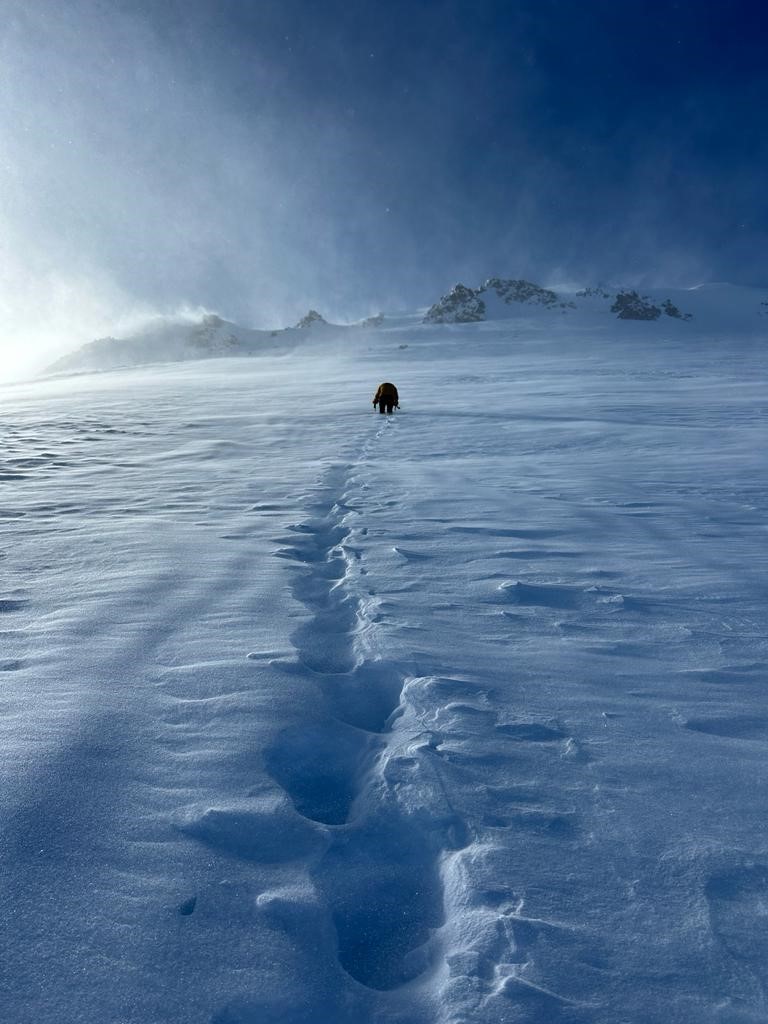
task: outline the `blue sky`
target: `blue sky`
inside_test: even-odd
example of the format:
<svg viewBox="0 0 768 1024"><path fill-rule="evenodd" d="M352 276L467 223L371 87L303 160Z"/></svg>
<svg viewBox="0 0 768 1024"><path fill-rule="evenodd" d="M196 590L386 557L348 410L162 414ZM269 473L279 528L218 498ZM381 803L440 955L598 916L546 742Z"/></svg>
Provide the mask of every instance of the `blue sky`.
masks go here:
<svg viewBox="0 0 768 1024"><path fill-rule="evenodd" d="M45 337L45 310L68 330L84 330L120 314L200 305L260 327L286 323L313 305L338 318L428 304L458 280L474 285L489 275L525 276L541 282L689 284L712 279L764 285L768 205L766 190L768 63L764 57L768 7L744 0L512 0L508 2L303 0L72 0L68 4L7 0L0 44L3 70L0 94L0 223L5 270L0 285L0 309L13 325L32 304Z"/></svg>

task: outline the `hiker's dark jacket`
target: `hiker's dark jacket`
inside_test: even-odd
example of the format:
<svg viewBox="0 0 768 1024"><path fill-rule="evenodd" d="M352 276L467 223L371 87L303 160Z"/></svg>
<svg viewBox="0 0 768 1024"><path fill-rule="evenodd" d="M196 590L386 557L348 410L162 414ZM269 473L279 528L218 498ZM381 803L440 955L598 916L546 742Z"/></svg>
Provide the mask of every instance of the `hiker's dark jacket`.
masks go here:
<svg viewBox="0 0 768 1024"><path fill-rule="evenodd" d="M374 406L380 402L397 406L399 403L398 391L393 383L385 382L379 385L373 401Z"/></svg>

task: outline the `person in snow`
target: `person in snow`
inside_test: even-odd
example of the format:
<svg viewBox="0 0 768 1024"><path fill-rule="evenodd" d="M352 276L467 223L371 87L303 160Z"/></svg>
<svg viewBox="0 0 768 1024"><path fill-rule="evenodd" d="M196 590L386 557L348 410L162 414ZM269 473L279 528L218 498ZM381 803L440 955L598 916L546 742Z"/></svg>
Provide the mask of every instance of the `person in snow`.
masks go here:
<svg viewBox="0 0 768 1024"><path fill-rule="evenodd" d="M378 404L380 413L392 414L394 407L399 408L399 398L397 389L393 383L385 382L379 385L373 400L374 408Z"/></svg>

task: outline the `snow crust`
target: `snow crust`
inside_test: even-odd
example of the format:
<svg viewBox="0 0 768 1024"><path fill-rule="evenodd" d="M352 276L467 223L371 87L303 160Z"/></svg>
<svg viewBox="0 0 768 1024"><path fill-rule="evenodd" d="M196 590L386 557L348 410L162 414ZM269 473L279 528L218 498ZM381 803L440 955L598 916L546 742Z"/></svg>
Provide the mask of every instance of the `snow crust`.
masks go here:
<svg viewBox="0 0 768 1024"><path fill-rule="evenodd" d="M0 998L8 1021L225 1024L596 1024L765 1021L768 996L768 714L766 710L766 350L764 333L704 331L698 322L618 323L597 310L590 321L535 309L508 321L427 327L414 316L387 317L377 331L343 346L326 331L285 354L169 365L2 388L0 789L2 832ZM384 378L398 384L402 409L391 418L371 411L372 392Z"/></svg>

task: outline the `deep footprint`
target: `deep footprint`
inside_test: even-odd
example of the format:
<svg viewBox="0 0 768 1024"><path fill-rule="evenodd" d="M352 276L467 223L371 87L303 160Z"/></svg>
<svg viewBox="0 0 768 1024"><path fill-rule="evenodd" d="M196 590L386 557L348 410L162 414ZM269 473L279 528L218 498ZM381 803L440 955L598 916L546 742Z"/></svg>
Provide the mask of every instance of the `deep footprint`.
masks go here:
<svg viewBox="0 0 768 1024"><path fill-rule="evenodd" d="M392 990L413 980L430 966L428 943L433 930L441 926L444 919L442 885L437 868L436 851L403 820L382 817L337 836L318 872L318 879L330 903L338 938L338 955L341 966L358 982L372 989L383 991Z"/></svg>
<svg viewBox="0 0 768 1024"><path fill-rule="evenodd" d="M309 819L331 825L343 824L348 820L352 805L358 793L360 779L376 748L370 736L335 723L325 725L313 723L284 729L265 755L266 768L273 779L286 790L298 812Z"/></svg>
<svg viewBox="0 0 768 1024"><path fill-rule="evenodd" d="M403 687L403 677L397 670L382 662L364 662L346 677L327 680L322 687L331 712L341 721L355 728L375 733L382 733L388 731L392 717L400 705Z"/></svg>

